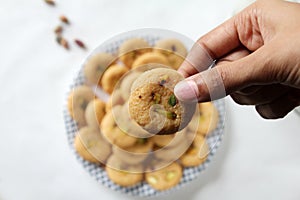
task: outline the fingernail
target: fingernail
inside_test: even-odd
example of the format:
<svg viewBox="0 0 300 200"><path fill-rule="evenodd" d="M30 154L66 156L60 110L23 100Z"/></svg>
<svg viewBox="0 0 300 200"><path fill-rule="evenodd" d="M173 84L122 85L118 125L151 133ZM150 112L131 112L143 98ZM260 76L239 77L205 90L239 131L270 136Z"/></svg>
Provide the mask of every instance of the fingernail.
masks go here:
<svg viewBox="0 0 300 200"><path fill-rule="evenodd" d="M182 80L184 81L180 81L176 86L175 85L174 92L176 96L179 100L184 101L197 102L198 93L198 88L196 84L193 80Z"/></svg>

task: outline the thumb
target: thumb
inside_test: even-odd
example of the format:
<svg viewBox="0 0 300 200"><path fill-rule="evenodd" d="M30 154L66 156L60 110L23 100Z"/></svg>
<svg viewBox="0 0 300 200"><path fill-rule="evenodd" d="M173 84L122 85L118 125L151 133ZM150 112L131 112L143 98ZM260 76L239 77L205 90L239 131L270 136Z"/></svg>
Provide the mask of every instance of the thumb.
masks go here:
<svg viewBox="0 0 300 200"><path fill-rule="evenodd" d="M235 91L239 90L248 86L252 84L261 82L266 81L265 76L266 69L262 70L266 62L263 58L259 50L243 58L236 61L224 64L216 65L215 67L194 75L180 82L175 86L174 91L175 94L178 99L184 101L194 101L202 102L214 100L219 99Z"/></svg>

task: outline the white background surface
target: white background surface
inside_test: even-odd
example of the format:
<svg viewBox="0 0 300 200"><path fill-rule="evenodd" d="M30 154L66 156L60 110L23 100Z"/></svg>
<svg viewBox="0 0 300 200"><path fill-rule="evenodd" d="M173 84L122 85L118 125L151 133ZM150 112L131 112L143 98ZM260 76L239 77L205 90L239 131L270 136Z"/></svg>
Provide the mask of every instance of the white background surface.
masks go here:
<svg viewBox="0 0 300 200"><path fill-rule="evenodd" d="M229 17L238 5L238 1L230 0L225 1L217 0L204 1L198 0L183 1L165 0L144 1L138 0L96 0L58 1L56 9L45 5L42 0L19 0L9 1L0 0L0 91L0 200L9 200L88 199L138 199L114 192L99 184L90 177L79 164L69 149L64 128L62 110L66 91L87 52L72 46L72 51L68 52L56 45L53 29L58 23L57 15L64 14L70 17L72 24L65 32L65 36L69 38L80 37L87 43L90 50L108 38L121 32L144 27L166 28L186 35L194 40ZM226 99L227 103L227 120L224 141L209 168L195 181L183 189L168 195L156 199L188 200L203 199L245 199L280 199L295 200L300 198L300 122L300 118L293 112L283 120L267 121L260 118L253 108L235 105L230 99Z"/></svg>

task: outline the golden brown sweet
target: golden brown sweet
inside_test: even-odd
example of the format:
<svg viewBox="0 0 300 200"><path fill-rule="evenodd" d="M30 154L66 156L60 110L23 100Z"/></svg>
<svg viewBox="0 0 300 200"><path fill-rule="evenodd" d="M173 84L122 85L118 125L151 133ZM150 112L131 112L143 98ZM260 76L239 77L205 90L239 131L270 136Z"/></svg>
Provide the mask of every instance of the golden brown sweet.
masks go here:
<svg viewBox="0 0 300 200"><path fill-rule="evenodd" d="M120 65L116 64L111 66L104 72L104 73L101 79L101 83L103 90L110 94L112 93L116 84L119 80L128 70L128 69Z"/></svg>
<svg viewBox="0 0 300 200"><path fill-rule="evenodd" d="M204 137L200 135L197 135L192 145L191 146L184 155L181 156L180 160L181 164L185 167L190 167L197 166L203 163L206 159L209 153L209 148L207 143Z"/></svg>
<svg viewBox="0 0 300 200"><path fill-rule="evenodd" d="M160 53L156 52L149 52L140 56L133 62L132 67L132 68L136 68L144 65L147 64L153 63L160 64L164 65L169 66L170 64L167 58L167 57Z"/></svg>
<svg viewBox="0 0 300 200"><path fill-rule="evenodd" d="M174 70L180 66L187 54L186 48L182 42L176 39L160 39L153 48L144 39L134 38L126 41L119 48L119 61L113 55L106 53L101 53L91 56L84 65L83 72L88 84L101 86L104 91L111 95L106 104L96 97L92 89L86 86L76 87L69 96L68 107L71 117L77 122L80 129L74 139L74 145L77 152L83 159L96 164L106 164L105 169L110 180L119 185L125 187L133 186L145 180L152 187L157 190L166 190L177 185L181 181L183 167L192 167L200 165L206 160L209 153L209 147L204 137L215 129L218 124L218 112L213 103L201 103L196 108L196 104L186 104L180 101L174 96L173 89L177 82L184 79ZM195 108L200 109L201 115L195 115L191 121ZM173 68L162 68L164 64ZM153 133L164 134L170 135L153 135ZM130 68L137 68L128 73ZM159 69L149 70L154 67ZM145 73L140 72L147 69ZM120 79L120 84L116 84Z"/></svg>
<svg viewBox="0 0 300 200"><path fill-rule="evenodd" d="M168 145L163 147L164 148L157 149L154 153L155 157L162 161L164 163L166 163L177 160L178 159L184 154L191 144L193 142L189 139L191 138L181 137L183 138L177 136L175 140L174 138ZM181 139L181 141L178 140Z"/></svg>
<svg viewBox="0 0 300 200"><path fill-rule="evenodd" d="M154 144L160 147L163 147L167 145L174 139L175 135L175 134L173 135L157 135L153 136L153 140Z"/></svg>
<svg viewBox="0 0 300 200"><path fill-rule="evenodd" d="M182 76L174 70L166 68L157 68L145 72L133 83L129 100L129 111L131 118L135 120L138 124L150 133L161 134L173 134L187 126L194 112L195 104L187 104L178 100L174 95L173 90L177 82L183 80Z"/></svg>
<svg viewBox="0 0 300 200"><path fill-rule="evenodd" d="M126 41L120 46L119 51L119 57L122 62L130 69L135 59L141 55L147 52L151 51L150 46L146 40L139 38L133 38Z"/></svg>
<svg viewBox="0 0 300 200"><path fill-rule="evenodd" d="M142 169L137 169L141 167L127 166L115 156L113 154L108 160L107 162L106 169L105 167L108 176L113 182L117 184L125 187L132 186L137 184L143 180L143 173L141 173Z"/></svg>
<svg viewBox="0 0 300 200"><path fill-rule="evenodd" d="M177 39L164 39L157 41L157 42L154 47L154 52L158 52L165 55L167 57L170 64L174 69L178 69L179 67L182 63L187 54L187 50L183 43Z"/></svg>
<svg viewBox="0 0 300 200"><path fill-rule="evenodd" d="M105 163L106 160L111 153L111 147L102 136L99 129L94 128L90 127L84 127L76 134L74 142L74 146L78 154L84 159L91 162L96 163Z"/></svg>
<svg viewBox="0 0 300 200"><path fill-rule="evenodd" d="M206 135L210 133L214 130L215 130L218 124L219 118L218 110L216 108L212 102L207 102L205 103L200 103L199 105L200 113L199 122L199 126L197 131L199 134Z"/></svg>
<svg viewBox="0 0 300 200"><path fill-rule="evenodd" d="M100 126L104 137L112 144L116 145L121 148L124 148L129 147L134 145L137 139L137 138L131 136L126 133L119 128L116 123L112 112L108 112L104 117L101 123L101 126Z"/></svg>
<svg viewBox="0 0 300 200"><path fill-rule="evenodd" d="M79 86L75 88L74 88L69 95L68 100L68 109L71 117L77 122L79 127L86 125L85 115L85 111L87 106L89 102L93 100L95 95L94 94L91 88L90 88L86 86Z"/></svg>
<svg viewBox="0 0 300 200"><path fill-rule="evenodd" d="M109 65L110 65L115 61L115 57L113 55L106 53L97 53L99 54L92 55L87 61L84 66L84 75L88 82L96 85L100 84L100 79L103 73Z"/></svg>
<svg viewBox="0 0 300 200"><path fill-rule="evenodd" d="M123 99L126 101L128 100L130 95L131 89L131 87L133 83L141 74L141 72L133 71L135 72L128 73L128 75L126 74L127 75L123 78L121 84L120 82L120 86L119 91Z"/></svg>
<svg viewBox="0 0 300 200"><path fill-rule="evenodd" d="M135 164L142 163L148 156L150 151L151 152L152 151L153 143L151 139L143 138L139 138L133 146L125 148L119 148L118 146L114 146L113 148L113 152L116 157L117 157L125 163L130 164Z"/></svg>
<svg viewBox="0 0 300 200"><path fill-rule="evenodd" d="M122 92L119 90L114 90L107 102L105 108L106 113L110 111L111 111L112 107L116 106L117 105L123 105L125 102L122 96Z"/></svg>
<svg viewBox="0 0 300 200"><path fill-rule="evenodd" d="M88 105L86 109L85 114L86 121L89 126L99 128L101 122L105 114L105 109L106 103L99 99L93 99Z"/></svg>
<svg viewBox="0 0 300 200"><path fill-rule="evenodd" d="M145 176L147 183L157 190L166 190L171 188L172 187L173 187L179 183L182 177L182 168L178 163L174 162L168 166L156 171L146 173Z"/></svg>

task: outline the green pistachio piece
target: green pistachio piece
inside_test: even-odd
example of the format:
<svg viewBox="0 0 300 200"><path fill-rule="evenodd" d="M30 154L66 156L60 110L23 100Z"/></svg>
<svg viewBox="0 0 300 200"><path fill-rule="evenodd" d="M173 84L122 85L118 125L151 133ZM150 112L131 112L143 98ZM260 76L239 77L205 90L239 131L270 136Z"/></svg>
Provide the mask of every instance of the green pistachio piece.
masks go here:
<svg viewBox="0 0 300 200"><path fill-rule="evenodd" d="M155 109L154 111L160 114L164 115L169 119L174 119L172 120L176 119L177 115L177 114L173 112L167 111L160 109Z"/></svg>
<svg viewBox="0 0 300 200"><path fill-rule="evenodd" d="M176 175L177 174L173 171L168 171L166 175L166 176L167 181L169 181L173 179Z"/></svg>
<svg viewBox="0 0 300 200"><path fill-rule="evenodd" d="M159 104L161 100L161 95L157 93L154 94L153 92L151 95L155 104Z"/></svg>
<svg viewBox="0 0 300 200"><path fill-rule="evenodd" d="M164 75L160 78L162 80L159 81L159 85L162 86L168 81L166 80L170 77L168 75Z"/></svg>
<svg viewBox="0 0 300 200"><path fill-rule="evenodd" d="M81 101L80 104L81 109L84 110L85 110L88 104L89 103L85 100L83 99L79 100Z"/></svg>
<svg viewBox="0 0 300 200"><path fill-rule="evenodd" d="M172 94L169 99L168 102L169 105L171 106L175 106L177 102L177 100L174 94Z"/></svg>
<svg viewBox="0 0 300 200"><path fill-rule="evenodd" d="M168 119L174 119L172 120L176 119L177 115L176 113L172 112L166 112L166 115Z"/></svg>
<svg viewBox="0 0 300 200"><path fill-rule="evenodd" d="M138 144L145 144L147 142L147 138L138 138L137 141Z"/></svg>
<svg viewBox="0 0 300 200"><path fill-rule="evenodd" d="M89 140L88 142L87 140L86 147L86 148L90 148L97 145L95 144L98 143L94 140Z"/></svg>

